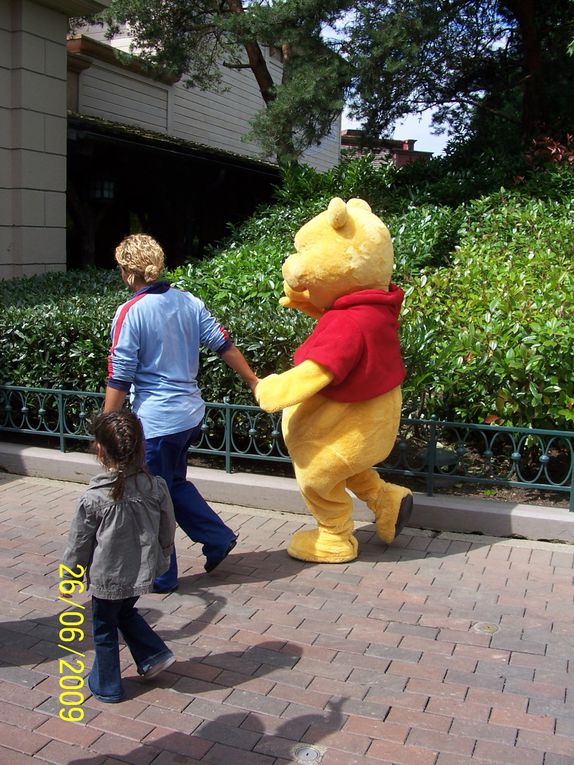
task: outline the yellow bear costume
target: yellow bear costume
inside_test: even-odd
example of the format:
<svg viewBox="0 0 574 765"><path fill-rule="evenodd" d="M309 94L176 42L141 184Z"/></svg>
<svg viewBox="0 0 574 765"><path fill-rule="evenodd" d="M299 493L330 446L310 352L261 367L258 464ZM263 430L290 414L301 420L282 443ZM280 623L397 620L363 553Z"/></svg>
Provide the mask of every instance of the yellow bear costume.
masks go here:
<svg viewBox="0 0 574 765"><path fill-rule="evenodd" d="M307 561L329 563L349 562L358 556L358 543L353 534L352 500L347 489L363 500L374 513L377 532L382 541L390 544L406 523L412 511L412 494L408 489L383 481L373 466L387 457L393 447L399 429L402 399L400 385L405 375L398 341L398 314L404 293L391 282L393 250L389 231L364 200L333 198L326 210L303 226L295 236L295 252L283 263L284 293L281 305L298 309L319 320L313 332L295 353L295 366L281 375L272 374L260 381L254 393L261 407L268 412L283 409L282 428L301 493L319 528L295 533L287 549L292 557Z"/></svg>

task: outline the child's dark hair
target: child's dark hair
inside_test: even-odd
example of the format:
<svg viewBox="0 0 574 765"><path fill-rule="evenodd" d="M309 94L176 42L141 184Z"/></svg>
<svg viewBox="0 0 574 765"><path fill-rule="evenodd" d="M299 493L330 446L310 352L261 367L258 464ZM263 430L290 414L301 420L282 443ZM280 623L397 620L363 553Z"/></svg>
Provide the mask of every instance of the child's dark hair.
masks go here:
<svg viewBox="0 0 574 765"><path fill-rule="evenodd" d="M102 457L104 466L117 471L117 476L112 489L112 499L117 500L123 498L126 474L145 470L145 450L143 430L140 422L136 415L129 411L123 410L99 414L93 422L93 433L95 440L102 448L104 453Z"/></svg>

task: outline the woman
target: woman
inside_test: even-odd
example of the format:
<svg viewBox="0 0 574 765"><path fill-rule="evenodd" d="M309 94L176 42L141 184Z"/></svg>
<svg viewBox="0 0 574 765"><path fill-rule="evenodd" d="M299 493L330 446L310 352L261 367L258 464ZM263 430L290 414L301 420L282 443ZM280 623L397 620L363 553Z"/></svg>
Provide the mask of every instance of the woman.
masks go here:
<svg viewBox="0 0 574 765"><path fill-rule="evenodd" d="M236 535L207 504L192 483L186 480L188 447L199 438L205 407L197 381L200 344L220 354L221 358L254 390L258 379L239 350L234 346L225 330L206 309L203 302L188 292L171 288L168 282L159 280L165 264L163 249L152 237L138 233L125 238L116 249L115 258L121 270L122 279L135 294L117 309L112 325L104 412L120 410L130 389L132 408L143 423L147 463L151 472L164 478L170 490L177 522L191 539L202 544L206 571L212 571L236 545ZM171 592L177 589L177 562L174 550L169 570L154 582L154 592Z"/></svg>

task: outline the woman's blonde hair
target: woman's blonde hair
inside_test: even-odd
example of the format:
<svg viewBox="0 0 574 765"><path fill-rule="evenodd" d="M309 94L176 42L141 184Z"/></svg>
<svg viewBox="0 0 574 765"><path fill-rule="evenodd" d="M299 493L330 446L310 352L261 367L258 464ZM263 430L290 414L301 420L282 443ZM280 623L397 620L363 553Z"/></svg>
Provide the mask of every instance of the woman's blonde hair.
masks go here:
<svg viewBox="0 0 574 765"><path fill-rule="evenodd" d="M115 251L116 262L128 273L128 281L131 285L136 275L147 284L155 282L163 271L165 264L164 252L161 247L151 236L143 234L135 234L127 237L118 245Z"/></svg>

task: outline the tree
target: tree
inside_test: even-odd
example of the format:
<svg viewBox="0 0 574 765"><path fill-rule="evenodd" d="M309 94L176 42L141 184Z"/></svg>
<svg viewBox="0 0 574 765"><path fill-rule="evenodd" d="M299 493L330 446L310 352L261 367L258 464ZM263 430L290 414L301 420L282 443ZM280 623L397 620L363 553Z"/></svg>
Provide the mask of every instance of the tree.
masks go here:
<svg viewBox="0 0 574 765"><path fill-rule="evenodd" d="M134 47L146 62L165 68L182 77L186 85L206 89L217 88L221 83L221 65L233 68L250 68L255 78L265 107L255 119L250 137L257 140L267 155L276 154L280 163L294 162L306 148L320 141L329 131L335 118L343 108L345 87L349 80L348 65L321 37L324 25L335 19L341 7L349 4L338 0L291 0L248 2L241 0L112 0L111 7L100 16L109 26L109 36L116 34L122 25L128 24ZM263 44L280 49L283 65L281 83L274 82L262 51Z"/></svg>
<svg viewBox="0 0 574 765"><path fill-rule="evenodd" d="M468 135L472 127L485 128L503 122L510 124L514 136L527 140L542 132L565 132L573 125L574 109L569 95L574 69L574 62L566 53L574 31L574 5L569 0L423 0L359 0L349 20L345 53L355 69L350 107L353 115L365 122L369 134L380 135L405 114L435 109L435 125L447 125L453 135Z"/></svg>
<svg viewBox="0 0 574 765"><path fill-rule="evenodd" d="M347 96L352 114L363 123L370 137L385 135L405 115L434 109L434 123L460 139L480 135L485 143L510 140L519 147L543 132L562 139L574 126L574 100L569 96L574 73L574 58L567 53L574 36L574 3L570 0L114 0L104 16L113 34L121 24L129 24L135 47L147 61L172 69L189 85L206 89L218 87L221 81L221 66L249 68L257 81L263 106L248 137L257 139L268 156L275 153L282 164L295 161L303 151L326 135ZM279 48L284 63L281 83L274 82L262 51L262 45Z"/></svg>

